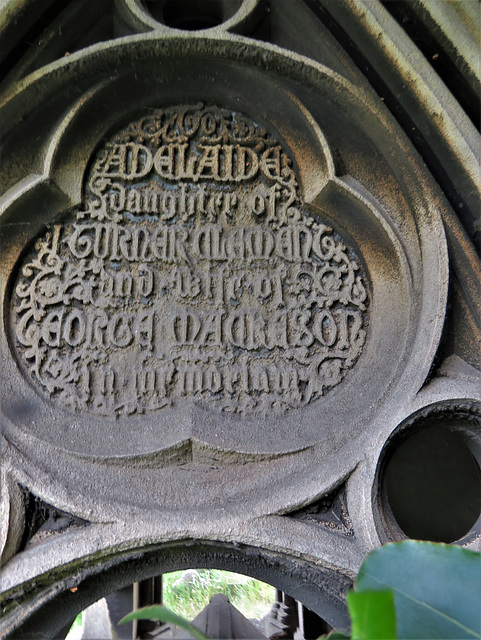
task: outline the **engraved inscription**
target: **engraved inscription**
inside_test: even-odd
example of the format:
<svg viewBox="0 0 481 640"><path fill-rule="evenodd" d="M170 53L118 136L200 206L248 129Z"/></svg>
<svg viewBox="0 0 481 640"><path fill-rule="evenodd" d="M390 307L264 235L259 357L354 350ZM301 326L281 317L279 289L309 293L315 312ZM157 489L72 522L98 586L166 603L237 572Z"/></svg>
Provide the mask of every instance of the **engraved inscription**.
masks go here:
<svg viewBox="0 0 481 640"><path fill-rule="evenodd" d="M13 287L10 321L12 345L35 384L71 408L109 415L140 413L159 409L189 399L241 414L273 415L314 402L339 383L360 357L366 339L368 299L367 282L353 249L330 227L304 209L294 163L282 145L264 129L237 112L201 105L160 109L128 126L99 149L87 175L82 206L70 217L48 229L23 260Z"/></svg>

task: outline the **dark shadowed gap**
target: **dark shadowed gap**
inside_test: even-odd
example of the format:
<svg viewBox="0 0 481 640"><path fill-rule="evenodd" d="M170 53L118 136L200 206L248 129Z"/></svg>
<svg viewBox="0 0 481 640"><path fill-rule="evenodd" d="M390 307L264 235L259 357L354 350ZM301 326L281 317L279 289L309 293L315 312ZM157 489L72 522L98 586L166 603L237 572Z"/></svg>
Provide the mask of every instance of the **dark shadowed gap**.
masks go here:
<svg viewBox="0 0 481 640"><path fill-rule="evenodd" d="M481 473L479 465L470 448L468 439L464 433L434 424L429 425L400 441L386 463L383 480L389 505L397 523L404 534L411 538L450 543L460 539L470 531L480 516L481 512Z"/></svg>

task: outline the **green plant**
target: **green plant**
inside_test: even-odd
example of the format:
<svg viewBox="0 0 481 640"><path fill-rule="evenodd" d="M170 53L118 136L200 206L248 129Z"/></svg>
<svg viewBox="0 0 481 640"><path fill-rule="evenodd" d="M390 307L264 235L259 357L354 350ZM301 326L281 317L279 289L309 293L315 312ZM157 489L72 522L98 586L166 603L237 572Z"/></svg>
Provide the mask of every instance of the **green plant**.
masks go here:
<svg viewBox="0 0 481 640"><path fill-rule="evenodd" d="M464 640L481 637L481 554L464 549L458 546L409 540L401 543L390 543L372 552L362 564L355 582L355 588L347 597L352 626L352 640L394 640L415 639L419 640L438 639ZM350 637L330 634L329 639L337 637Z"/></svg>
<svg viewBox="0 0 481 640"><path fill-rule="evenodd" d="M357 576L354 589L347 594L347 598L352 626L350 636L343 632L336 631L324 637L330 640L342 639L361 640L419 640L438 639L464 640L481 637L480 597L481 593L481 555L458 546L408 540L401 543L390 543L372 552L363 563ZM121 622L137 619L153 619L171 623L186 630L198 640L205 640L205 636L197 630L193 631L192 625L163 607L157 606L135 611L124 618Z"/></svg>
<svg viewBox="0 0 481 640"><path fill-rule="evenodd" d="M194 618L201 610L205 608L214 594L221 592L227 596L232 604L248 618L261 618L269 611L275 599L275 588L246 576L215 569L199 569L188 573L193 573L193 579L184 582L184 572L180 571L170 573L163 575L163 602L164 606L179 615L190 620Z"/></svg>

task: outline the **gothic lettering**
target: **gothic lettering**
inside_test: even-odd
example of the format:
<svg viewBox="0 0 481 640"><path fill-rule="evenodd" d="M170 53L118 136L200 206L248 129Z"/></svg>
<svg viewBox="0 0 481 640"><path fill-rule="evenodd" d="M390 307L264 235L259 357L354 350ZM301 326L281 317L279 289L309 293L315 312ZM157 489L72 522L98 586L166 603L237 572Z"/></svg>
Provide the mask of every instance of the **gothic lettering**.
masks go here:
<svg viewBox="0 0 481 640"><path fill-rule="evenodd" d="M288 150L263 129L240 114L199 104L161 110L135 121L106 143L93 159L85 182L83 203L69 220L46 230L22 260L13 288L10 319L11 341L23 369L52 399L79 410L114 416L158 410L186 401L200 402L225 412L272 416L319 400L340 383L361 356L368 332L369 284L354 251L338 233L304 210L299 185Z"/></svg>

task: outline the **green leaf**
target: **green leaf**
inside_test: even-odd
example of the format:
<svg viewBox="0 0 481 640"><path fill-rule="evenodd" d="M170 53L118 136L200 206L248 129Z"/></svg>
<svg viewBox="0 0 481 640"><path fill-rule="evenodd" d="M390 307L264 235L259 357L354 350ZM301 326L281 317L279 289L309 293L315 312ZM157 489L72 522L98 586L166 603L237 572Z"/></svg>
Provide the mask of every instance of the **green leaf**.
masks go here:
<svg viewBox="0 0 481 640"><path fill-rule="evenodd" d="M362 564L356 582L356 591L393 589L397 626L398 639L440 639L449 638L453 640L481 638L480 596L481 592L481 554L470 551L457 546L409 540L401 543L390 543L372 552Z"/></svg>
<svg viewBox="0 0 481 640"><path fill-rule="evenodd" d="M393 593L390 591L362 591L358 592L352 591L348 592L347 598L352 625L352 640L396 640L396 619L394 605Z"/></svg>
<svg viewBox="0 0 481 640"><path fill-rule="evenodd" d="M155 605L146 607L133 611L120 620L119 625L134 620L155 620L170 624L181 628L188 632L191 636L197 640L208 640L208 638L193 625L189 622L171 611L160 605Z"/></svg>

